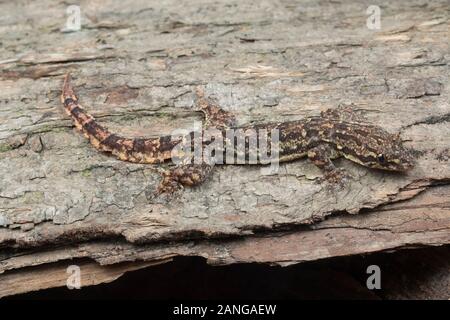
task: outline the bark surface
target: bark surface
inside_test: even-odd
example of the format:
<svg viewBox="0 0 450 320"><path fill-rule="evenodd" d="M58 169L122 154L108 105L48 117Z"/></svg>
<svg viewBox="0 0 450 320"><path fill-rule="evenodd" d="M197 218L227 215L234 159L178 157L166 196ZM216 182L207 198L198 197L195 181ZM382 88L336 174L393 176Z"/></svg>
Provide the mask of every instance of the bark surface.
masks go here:
<svg viewBox="0 0 450 320"><path fill-rule="evenodd" d="M405 247L450 244L450 85L449 4L447 0L381 1L381 29L372 31L367 25L369 1L179 1L80 1L81 31L66 31L67 3L44 1L33 2L1 2L0 9L4 14L0 24L0 272L75 258L91 258L103 265L136 260L159 261L178 255L200 255L217 264L254 261L282 264ZM207 95L228 111L235 113L239 124L299 119L342 104L351 104L372 122L393 133L399 132L406 145L415 150L417 164L407 176L377 171L342 160L335 162L352 176L350 183L343 189L331 189L318 181L322 173L305 159L281 165L278 174L264 175L258 166L217 166L210 179L200 187L187 189L167 203L153 203L150 199L160 180L157 166L126 163L98 152L74 128L59 100L63 75L71 71L82 106L112 131L127 136L154 136L182 128L192 128L202 118L194 110L194 94L196 86L203 86Z"/></svg>

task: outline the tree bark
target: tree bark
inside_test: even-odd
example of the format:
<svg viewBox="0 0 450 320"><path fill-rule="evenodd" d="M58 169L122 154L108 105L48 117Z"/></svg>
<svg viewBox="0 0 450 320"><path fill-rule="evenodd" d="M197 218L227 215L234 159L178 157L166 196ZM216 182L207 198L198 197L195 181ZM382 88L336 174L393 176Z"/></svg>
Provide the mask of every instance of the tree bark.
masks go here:
<svg viewBox="0 0 450 320"><path fill-rule="evenodd" d="M450 244L450 202L449 1L380 1L381 29L370 30L366 11L371 1L334 2L329 1L164 1L81 2L81 31L66 31L66 4L42 0L34 3L0 2L1 12L8 12L0 26L0 273L75 258L90 258L103 265L135 260L156 261L179 255L197 255L206 257L210 263L259 262L287 264L339 256L425 245ZM416 166L406 175L376 171L342 160L335 162L350 173L352 180L343 188L330 188L317 180L322 176L319 170L306 160L282 164L277 174L264 175L258 166L221 166L215 169L210 179L198 188L186 189L168 203L154 203L150 199L160 179L157 166L126 163L96 151L74 128L59 100L63 75L71 71L82 106L112 131L128 136L154 136L182 128L192 128L201 118L193 109L194 90L199 85L226 110L235 113L240 124L299 119L342 104L351 104L371 122L401 136L407 146L415 150ZM1 288L6 283L0 278L0 294L15 292Z"/></svg>

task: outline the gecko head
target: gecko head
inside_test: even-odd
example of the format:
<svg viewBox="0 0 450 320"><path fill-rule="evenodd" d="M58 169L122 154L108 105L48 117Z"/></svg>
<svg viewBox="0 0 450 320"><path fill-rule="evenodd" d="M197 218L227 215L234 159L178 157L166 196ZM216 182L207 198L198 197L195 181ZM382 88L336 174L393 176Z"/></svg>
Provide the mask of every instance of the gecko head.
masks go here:
<svg viewBox="0 0 450 320"><path fill-rule="evenodd" d="M412 151L405 147L400 139L399 135L385 134L383 140L378 140L378 144L372 148L369 158L369 166L378 169L401 172L405 172L413 168L414 164L414 159Z"/></svg>
<svg viewBox="0 0 450 320"><path fill-rule="evenodd" d="M377 161L374 167L380 169L392 171L405 172L413 168L414 164L412 156L410 151L403 148L403 150L398 150L393 152L389 151L390 152L384 152L377 155Z"/></svg>
<svg viewBox="0 0 450 320"><path fill-rule="evenodd" d="M377 169L400 172L405 172L411 169L414 165L414 159L412 151L406 148L403 144L398 134L390 134L380 127L370 126L362 126L352 130L348 129L343 136L345 140L341 139L342 146L341 151L345 157L364 166Z"/></svg>

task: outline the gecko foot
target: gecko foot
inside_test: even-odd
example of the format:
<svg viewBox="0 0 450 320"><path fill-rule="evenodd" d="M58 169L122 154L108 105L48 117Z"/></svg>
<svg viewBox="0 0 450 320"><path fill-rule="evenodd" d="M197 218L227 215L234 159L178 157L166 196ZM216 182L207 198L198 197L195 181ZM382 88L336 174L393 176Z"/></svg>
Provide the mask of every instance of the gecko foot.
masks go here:
<svg viewBox="0 0 450 320"><path fill-rule="evenodd" d="M324 176L318 179L317 183L323 184L321 183L325 183L330 187L334 188L336 187L341 188L347 185L350 181L352 177L344 170L344 169L338 168L333 169L333 170L325 172Z"/></svg>
<svg viewBox="0 0 450 320"><path fill-rule="evenodd" d="M326 181L330 183L337 184L344 184L349 181L351 177L345 170L340 168L337 168L332 171L326 173L324 177Z"/></svg>
<svg viewBox="0 0 450 320"><path fill-rule="evenodd" d="M177 191L184 189L184 186L192 187L200 184L206 180L213 168L213 164L201 163L203 164L197 164L181 165L171 169L167 170L162 173L162 180L153 195L149 197L151 201L157 200L157 203L161 201L166 202L172 198Z"/></svg>

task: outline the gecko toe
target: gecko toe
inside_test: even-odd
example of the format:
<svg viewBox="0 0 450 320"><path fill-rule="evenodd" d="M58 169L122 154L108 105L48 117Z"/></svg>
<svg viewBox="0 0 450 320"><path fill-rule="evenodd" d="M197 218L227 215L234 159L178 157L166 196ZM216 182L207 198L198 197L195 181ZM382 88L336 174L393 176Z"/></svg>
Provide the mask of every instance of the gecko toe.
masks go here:
<svg viewBox="0 0 450 320"><path fill-rule="evenodd" d="M331 187L335 188L336 187L342 188L348 185L352 178L345 170L340 168L336 168L336 169L326 173L325 174L321 180L325 182Z"/></svg>

